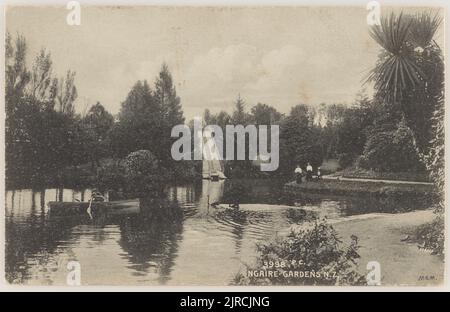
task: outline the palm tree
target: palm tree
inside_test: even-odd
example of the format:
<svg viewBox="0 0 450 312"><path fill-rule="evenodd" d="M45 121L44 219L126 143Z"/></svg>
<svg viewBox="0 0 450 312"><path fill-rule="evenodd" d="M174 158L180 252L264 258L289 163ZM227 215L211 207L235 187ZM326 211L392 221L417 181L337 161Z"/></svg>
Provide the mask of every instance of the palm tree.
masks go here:
<svg viewBox="0 0 450 312"><path fill-rule="evenodd" d="M429 12L424 12L413 15L392 14L381 19L381 25L371 27L371 35L383 49L376 65L370 73L368 80L373 82L379 98L388 104L400 109L404 119L414 134L416 147L436 186L436 192L438 200L435 204L437 216L434 222L430 224L426 230L429 234L425 242L425 247L431 249L436 253L443 254L444 250L444 169L444 67L442 51L434 39L436 33L442 21L440 15Z"/></svg>
<svg viewBox="0 0 450 312"><path fill-rule="evenodd" d="M433 117L433 112L443 104L444 80L444 67L441 49L435 41L434 37L442 21L441 17L437 12L434 16L430 11L409 15L392 13L388 16L382 17L380 25L373 25L370 30L370 36L383 48L375 67L371 71L367 80L374 83L374 87L378 98L401 111L408 125L412 129L415 136L417 148L420 154L427 154L432 136L432 128L429 120Z"/></svg>

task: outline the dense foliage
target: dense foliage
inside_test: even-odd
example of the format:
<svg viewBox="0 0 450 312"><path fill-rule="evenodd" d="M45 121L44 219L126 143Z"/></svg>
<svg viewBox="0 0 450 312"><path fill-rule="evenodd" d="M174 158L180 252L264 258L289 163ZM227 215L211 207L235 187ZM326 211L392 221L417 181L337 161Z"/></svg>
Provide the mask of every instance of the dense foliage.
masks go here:
<svg viewBox="0 0 450 312"><path fill-rule="evenodd" d="M415 239L419 244L419 248L431 251L432 254L437 255L444 257L445 251L444 247L445 245L445 219L440 215L433 220L433 221L422 226L417 229L415 233Z"/></svg>
<svg viewBox="0 0 450 312"><path fill-rule="evenodd" d="M169 135L173 126L184 122L180 99L177 94L168 68L164 63L152 89L146 81L138 81L129 92L116 119L98 102L81 115L75 111L75 104L77 93L75 82L75 72L68 70L66 77L56 78L52 72L52 61L49 53L43 50L39 53L30 69L27 68L26 59L27 46L25 38L18 36L15 40L8 34L6 40L6 167L7 185L11 187L48 186L65 186L82 187L77 182L93 184L102 188L120 188L124 179L119 164L121 159L138 150L149 150L158 159L160 167L167 171L164 176L167 180L191 179L199 176L197 164L173 161L170 154L170 148L174 139ZM111 163L109 159L117 159Z"/></svg>
<svg viewBox="0 0 450 312"><path fill-rule="evenodd" d="M364 148L363 154L359 159L358 165L364 168L375 169L380 171L397 172L404 172L411 171L415 172L423 170L424 168L414 147L414 137L411 130L404 122L400 122L397 126L392 129L391 127L384 125L375 128L371 131Z"/></svg>
<svg viewBox="0 0 450 312"><path fill-rule="evenodd" d="M167 180L167 170L160 165L160 161L148 150L140 150L129 154L125 159L126 177L127 184L132 194L137 197L158 196L162 194Z"/></svg>
<svg viewBox="0 0 450 312"><path fill-rule="evenodd" d="M259 159L239 161L228 160L224 162L225 175L229 177L268 177L276 175L291 179L295 167L300 164L304 169L309 161L315 169L326 159L337 158L342 168L352 167L373 172L394 172L417 173L428 169L442 190L443 150L443 66L442 51L432 39L441 19L426 12L415 15L390 15L384 18L382 24L371 29L372 35L381 48L379 59L369 78L376 85L373 100L361 93L352 104L324 103L317 107L301 104L292 107L288 114L282 114L269 104L259 103L249 107L245 100L239 95L231 112L221 111L215 114L205 109L204 124L216 124L225 129L225 125L280 125L280 167L274 172L260 172ZM44 50L38 54L30 70L26 64L26 40L19 35L14 41L9 34L6 39L6 171L7 183L12 186L63 185L75 181L93 181L102 188L113 188L114 181L126 181L122 159L139 150L149 151L163 170L165 179L175 181L190 180L200 177L201 162L173 161L169 149L176 138L171 138L170 131L174 125L185 123L181 103L168 67L163 65L153 85L145 80L136 82L124 100L117 116L112 116L99 102L80 115L74 106L77 96L74 72L69 70L63 78L53 77L51 54ZM95 179L75 178L76 173L90 175Z"/></svg>
<svg viewBox="0 0 450 312"><path fill-rule="evenodd" d="M204 113L204 119L206 124L215 124L221 127L224 134L226 124L237 125L254 125L258 128L262 125L267 126L274 125L278 125L280 130L279 135L279 154L280 160L278 169L273 172L261 172L258 160L249 159L248 154L248 146L246 146L246 159L242 161L225 160L225 175L229 177L264 177L273 175L290 177L297 164L305 168L308 162L316 168L321 165L324 155L323 150L320 144L320 139L322 130L320 126L314 122L314 116L315 112L314 108L307 105L301 104L295 106L291 108L290 114L286 116L268 104L258 103L247 112L246 106L244 101L240 96L235 102L234 110L230 116L226 111L222 111L217 114L213 114L207 109ZM270 149L270 131L269 129L267 145Z"/></svg>
<svg viewBox="0 0 450 312"><path fill-rule="evenodd" d="M62 168L82 162L86 152L83 146L80 117L73 114L73 103L77 95L76 88L73 83L74 73L69 71L66 78L56 78L52 76L52 63L49 54L43 49L37 57L31 70L27 69L25 62L26 56L26 40L19 35L14 43L8 33L6 40L5 100L6 108L5 132L6 170L7 183L14 185L50 183L60 180Z"/></svg>
<svg viewBox="0 0 450 312"><path fill-rule="evenodd" d="M277 237L274 241L259 244L257 247L259 254L256 264L246 268L247 273L239 273L235 278L235 283L239 285L362 285L366 283L365 277L356 270L359 246L357 237L352 235L350 244L344 244L333 227L325 219L313 221L306 226L292 231L284 238ZM269 271L276 272L271 276L257 277L249 275L248 271ZM292 273L298 272L297 277Z"/></svg>
<svg viewBox="0 0 450 312"><path fill-rule="evenodd" d="M424 236L426 248L432 249L434 253L443 254L444 246L444 219L443 215L444 207L444 103L444 64L442 50L433 38L442 22L442 18L439 13L421 12L414 15L394 14L382 18L380 26L374 26L371 30L372 36L382 49L378 62L372 71L369 79L375 82L376 96L390 106L392 110L398 111L406 123L401 126L410 128L410 136L421 160L428 170L435 184L437 197L435 204L437 215L436 220L429 225Z"/></svg>

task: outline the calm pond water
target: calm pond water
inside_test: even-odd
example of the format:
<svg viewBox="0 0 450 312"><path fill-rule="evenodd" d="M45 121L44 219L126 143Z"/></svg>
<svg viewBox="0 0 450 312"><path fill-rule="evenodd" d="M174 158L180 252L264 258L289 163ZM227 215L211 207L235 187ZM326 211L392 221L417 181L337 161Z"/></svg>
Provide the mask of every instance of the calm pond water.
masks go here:
<svg viewBox="0 0 450 312"><path fill-rule="evenodd" d="M147 218L140 213L110 216L101 220L91 220L87 215L73 216L53 216L46 205L50 201L87 201L91 194L89 189L83 191L50 189L40 191L24 190L6 191L6 273L8 282L35 285L66 285L68 261L78 261L81 266L81 285L228 285L244 263L251 263L256 255L255 244L261 241L266 241L278 233L285 233L296 221L296 212L300 210L314 211L323 216L333 218L363 212L354 203L344 199L319 198L304 200L294 200L283 195L282 184L276 181L252 181L247 183L250 187L239 212L215 209L207 204L221 200L227 181L213 182L205 181L197 185L170 187L168 194L169 200L177 202L183 211L183 220L174 224Z"/></svg>

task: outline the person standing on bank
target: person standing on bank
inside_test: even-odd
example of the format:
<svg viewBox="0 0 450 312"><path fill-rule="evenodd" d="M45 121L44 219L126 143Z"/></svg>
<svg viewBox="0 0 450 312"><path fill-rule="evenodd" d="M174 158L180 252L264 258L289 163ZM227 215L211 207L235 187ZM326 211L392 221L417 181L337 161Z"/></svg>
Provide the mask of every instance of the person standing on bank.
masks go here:
<svg viewBox="0 0 450 312"><path fill-rule="evenodd" d="M301 184L302 180L302 175L303 173L301 168L298 164L294 172L295 173L296 181L297 184Z"/></svg>
<svg viewBox="0 0 450 312"><path fill-rule="evenodd" d="M306 169L306 180L311 182L312 178L313 169L310 163L308 161Z"/></svg>

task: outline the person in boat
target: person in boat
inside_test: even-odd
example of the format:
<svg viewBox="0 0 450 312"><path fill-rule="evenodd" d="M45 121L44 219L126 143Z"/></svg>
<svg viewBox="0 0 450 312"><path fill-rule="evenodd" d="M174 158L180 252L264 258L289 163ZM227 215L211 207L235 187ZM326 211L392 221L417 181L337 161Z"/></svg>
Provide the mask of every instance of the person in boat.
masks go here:
<svg viewBox="0 0 450 312"><path fill-rule="evenodd" d="M300 166L298 164L294 171L295 176L296 180L297 185L298 184L301 184L302 180L302 178L303 172Z"/></svg>
<svg viewBox="0 0 450 312"><path fill-rule="evenodd" d="M308 161L306 169L306 179L307 181L311 181L312 179L313 172L313 168L311 164Z"/></svg>
<svg viewBox="0 0 450 312"><path fill-rule="evenodd" d="M94 202L104 202L105 200L105 199L101 193L95 189L92 191L91 200Z"/></svg>

